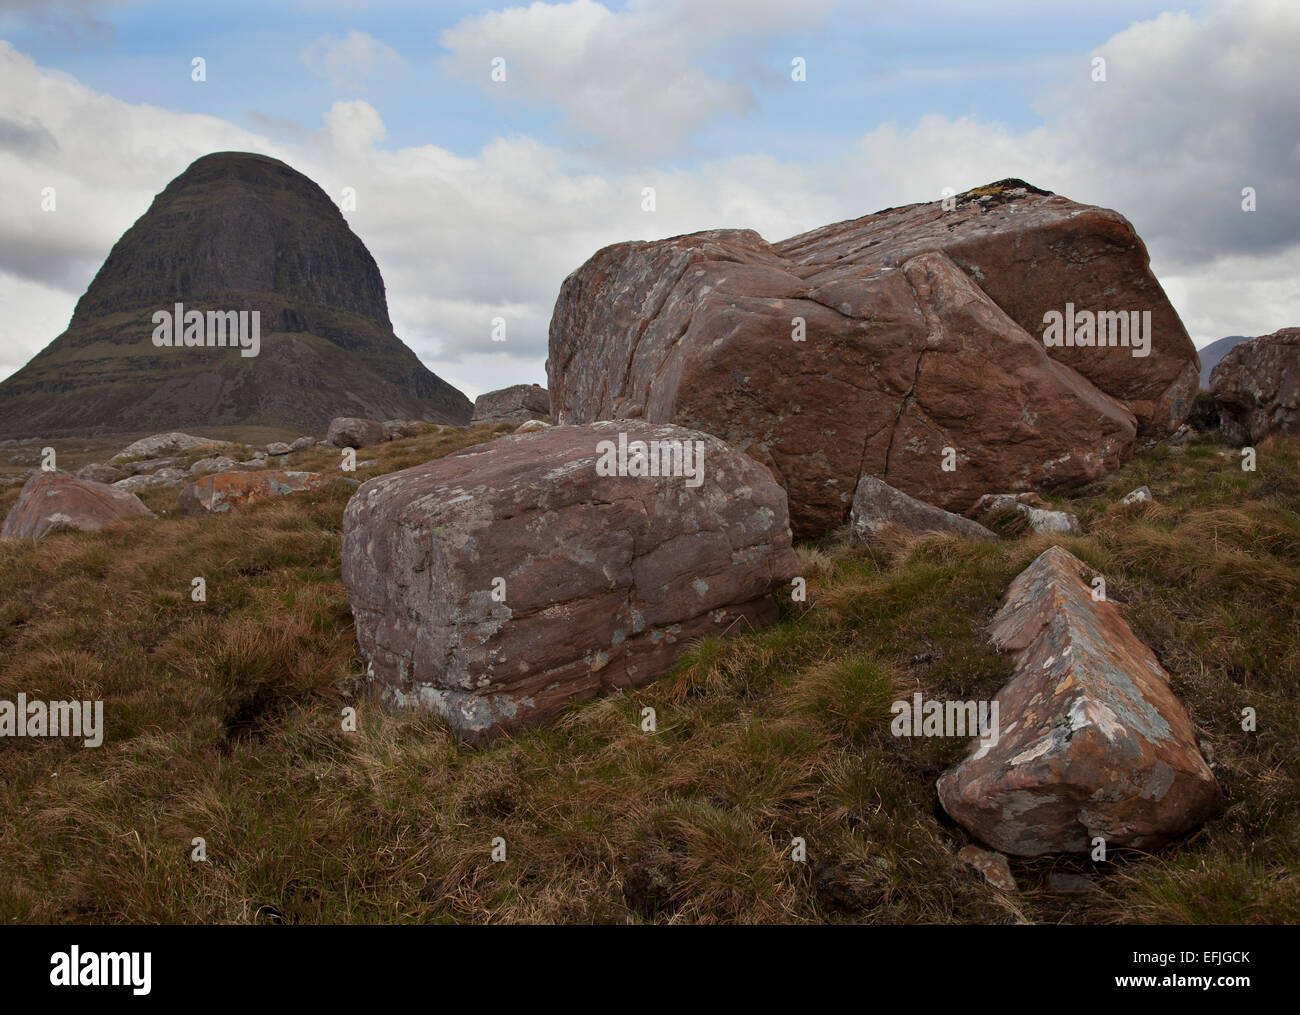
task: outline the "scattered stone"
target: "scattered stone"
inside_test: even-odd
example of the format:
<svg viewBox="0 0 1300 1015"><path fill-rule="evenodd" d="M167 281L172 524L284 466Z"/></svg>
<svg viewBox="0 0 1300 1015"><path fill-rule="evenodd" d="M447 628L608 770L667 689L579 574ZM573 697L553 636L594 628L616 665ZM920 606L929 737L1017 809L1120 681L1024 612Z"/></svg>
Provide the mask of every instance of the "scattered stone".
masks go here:
<svg viewBox="0 0 1300 1015"><path fill-rule="evenodd" d="M519 384L483 394L476 400L470 425L493 424L505 422L518 423L549 416L551 409L550 397L547 389L535 384Z"/></svg>
<svg viewBox="0 0 1300 1015"><path fill-rule="evenodd" d="M984 541L996 541L998 537L978 522L943 510L906 495L873 476L865 476L858 482L850 517L850 542L855 545L870 543L882 533L891 529L911 534L946 532Z"/></svg>
<svg viewBox="0 0 1300 1015"><path fill-rule="evenodd" d="M1130 492L1121 499L1120 504L1129 505L1142 502L1153 501L1153 494L1146 485L1142 485Z"/></svg>
<svg viewBox="0 0 1300 1015"><path fill-rule="evenodd" d="M1007 858L1003 854L983 849L973 845L966 845L958 853L958 858L981 873L989 884L1005 892L1018 892L1018 886L1010 869Z"/></svg>
<svg viewBox="0 0 1300 1015"><path fill-rule="evenodd" d="M327 431L326 440L330 445L339 448L349 447L360 448L389 441L392 436L385 424L375 420L347 417L339 417L332 420Z"/></svg>
<svg viewBox="0 0 1300 1015"><path fill-rule="evenodd" d="M288 454L293 450L290 444L283 442L273 442L267 445L266 450L267 454L274 457L279 457Z"/></svg>
<svg viewBox="0 0 1300 1015"><path fill-rule="evenodd" d="M111 484L125 477L126 473L122 470L106 464L89 464L79 469L75 474L75 478L106 484Z"/></svg>
<svg viewBox="0 0 1300 1015"><path fill-rule="evenodd" d="M544 430L552 425L542 420L535 419L526 421L513 431L514 434L522 434Z"/></svg>
<svg viewBox="0 0 1300 1015"><path fill-rule="evenodd" d="M1013 581L990 632L994 645L1015 653L1014 675L995 697L1003 722L996 742L977 741L971 754L938 779L939 798L948 813L980 840L1007 854L1088 853L1098 836L1110 847L1155 848L1195 828L1216 809L1222 794L1197 746L1195 731L1154 655L1134 635L1111 602L1094 602L1082 575L1089 570L1065 549L1053 545Z"/></svg>
<svg viewBox="0 0 1300 1015"><path fill-rule="evenodd" d="M290 452L296 452L308 449L312 447L317 443L315 438L308 436L302 436L295 440L290 446Z"/></svg>
<svg viewBox="0 0 1300 1015"><path fill-rule="evenodd" d="M1290 436L1300 435L1300 328L1292 327L1235 344L1212 370L1209 386L1220 408L1220 429L1228 440L1239 445L1255 444L1274 433Z"/></svg>
<svg viewBox="0 0 1300 1015"><path fill-rule="evenodd" d="M199 475L204 473L229 471L241 464L223 455L219 455L197 460L190 467L189 471L191 475Z"/></svg>
<svg viewBox="0 0 1300 1015"><path fill-rule="evenodd" d="M32 475L25 483L16 502L0 528L0 537L15 539L39 539L54 528L64 527L85 531L96 531L121 518L154 516L132 493L100 482L79 479L61 472L39 472Z"/></svg>
<svg viewBox="0 0 1300 1015"><path fill-rule="evenodd" d="M112 484L117 489L132 491L158 486L174 485L188 478L188 473L184 470L173 468L162 468L152 473L145 473L133 475Z"/></svg>
<svg viewBox="0 0 1300 1015"><path fill-rule="evenodd" d="M122 466L130 475L142 475L152 473L161 469L175 467L178 461L176 457L164 457L128 462Z"/></svg>
<svg viewBox="0 0 1300 1015"><path fill-rule="evenodd" d="M1034 532L1049 534L1083 534L1083 529L1074 513L1047 508L1044 501L1034 493L1024 493L985 494L981 496L966 513L968 517L978 517L998 511L1015 510L1025 515Z"/></svg>
<svg viewBox="0 0 1300 1015"><path fill-rule="evenodd" d="M273 470L252 473L226 472L206 475L187 486L180 493L179 504L181 512L188 515L224 513L260 500L306 490L318 489L329 482L330 477L317 473Z"/></svg>
<svg viewBox="0 0 1300 1015"><path fill-rule="evenodd" d="M642 685L660 676L693 638L772 624L780 613L772 595L796 573L784 492L764 467L713 437L669 425L618 422L511 435L363 483L345 510L341 568L369 675L386 702L436 711L467 741L482 739L502 729L550 721L566 706L609 689ZM693 454L703 445L702 486L683 476L598 475L597 465L624 435L628 441L686 441Z"/></svg>

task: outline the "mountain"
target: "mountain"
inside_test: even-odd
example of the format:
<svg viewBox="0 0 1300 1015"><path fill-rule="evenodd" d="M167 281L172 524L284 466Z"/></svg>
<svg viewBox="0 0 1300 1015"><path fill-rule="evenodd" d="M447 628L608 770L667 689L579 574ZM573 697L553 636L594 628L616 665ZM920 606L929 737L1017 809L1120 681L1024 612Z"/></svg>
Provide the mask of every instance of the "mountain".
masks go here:
<svg viewBox="0 0 1300 1015"><path fill-rule="evenodd" d="M322 430L332 417L408 418L463 425L473 410L467 397L427 369L393 331L378 265L325 192L314 182L277 159L251 153L221 152L199 158L157 195L147 212L119 239L74 311L67 330L0 386L0 438L95 434L248 424ZM160 311L175 314L179 302L186 313L198 310L208 331L191 336L204 344L231 312L260 314L260 347L223 347L180 343L181 322L177 321L177 345L157 346Z"/></svg>
<svg viewBox="0 0 1300 1015"><path fill-rule="evenodd" d="M1247 339L1251 336L1234 335L1220 339L1198 350L1201 364L1200 375L1200 387L1208 389L1210 375L1214 367L1234 345Z"/></svg>

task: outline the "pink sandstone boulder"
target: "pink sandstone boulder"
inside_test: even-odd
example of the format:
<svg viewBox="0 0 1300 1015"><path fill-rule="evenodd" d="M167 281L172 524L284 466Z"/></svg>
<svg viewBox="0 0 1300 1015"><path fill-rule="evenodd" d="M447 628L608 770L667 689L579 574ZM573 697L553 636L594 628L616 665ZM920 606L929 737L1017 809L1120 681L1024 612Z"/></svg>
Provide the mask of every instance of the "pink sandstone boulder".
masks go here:
<svg viewBox="0 0 1300 1015"><path fill-rule="evenodd" d="M54 528L63 527L84 531L96 531L121 518L154 516L134 494L103 483L75 478L62 472L37 472L26 481L16 502L0 528L0 537L15 539L39 539Z"/></svg>
<svg viewBox="0 0 1300 1015"><path fill-rule="evenodd" d="M662 423L608 422L511 435L363 483L344 515L342 570L369 676L386 702L437 711L468 742L505 729L552 720L564 707L608 690L645 684L663 673L694 638L774 623L779 613L772 592L786 589L796 570L784 492L764 467L715 438ZM601 474L601 469L625 442L627 474ZM656 451L657 475L640 475L638 450ZM690 448L689 468L673 469L672 447Z"/></svg>
<svg viewBox="0 0 1300 1015"><path fill-rule="evenodd" d="M768 465L788 491L795 535L812 537L846 520L859 478L869 474L923 502L959 512L988 490L1047 488L1094 480L1130 455L1138 433L1162 435L1176 427L1189 410L1198 383L1196 351L1149 269L1143 243L1121 216L1008 181L959 196L951 212L937 203L890 210L771 245L749 230L713 230L650 243L628 242L603 249L565 280L552 317L547 368L553 413L561 424L623 417L675 423L714 433ZM1151 312L1150 355L1134 357L1135 347L1050 347L1044 344L1045 314L1071 305L1091 311Z"/></svg>
<svg viewBox="0 0 1300 1015"><path fill-rule="evenodd" d="M1127 846L1151 850L1197 827L1216 809L1222 793L1198 747L1194 729L1163 668L1108 601L1093 602L1091 586L1081 576L1089 569L1067 551L1056 545L1043 552L1012 584L990 630L993 643L1015 654L1014 675L996 696L1002 725L995 739L977 741L973 753L938 779L938 794L947 813L983 842L1003 852L1019 856L1089 852L1098 836L1110 847Z"/></svg>
<svg viewBox="0 0 1300 1015"><path fill-rule="evenodd" d="M1289 436L1300 435L1300 328L1287 328L1234 345L1214 368L1210 377L1210 389L1220 409L1220 427L1227 439L1240 445L1253 444L1274 433Z"/></svg>

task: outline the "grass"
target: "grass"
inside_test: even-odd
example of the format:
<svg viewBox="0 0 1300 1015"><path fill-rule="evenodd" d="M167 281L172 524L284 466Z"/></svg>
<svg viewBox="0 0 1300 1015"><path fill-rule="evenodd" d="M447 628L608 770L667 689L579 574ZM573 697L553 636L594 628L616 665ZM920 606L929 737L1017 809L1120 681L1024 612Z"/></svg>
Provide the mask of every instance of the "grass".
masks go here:
<svg viewBox="0 0 1300 1015"><path fill-rule="evenodd" d="M362 670L339 568L340 517L352 489L341 483L204 520L178 516L173 488L142 491L160 518L128 522L98 534L57 533L36 544L0 543L0 698L104 699L108 733L97 750L55 739L0 741L0 917L9 922L961 922L1297 923L1300 907L1300 440L1261 444L1257 473L1242 473L1234 451L1207 437L1182 450L1159 445L1097 484L1056 500L1081 517L1088 535L1050 539L1015 528L994 546L935 536L866 551L847 547L842 534L797 550L809 594L770 629L700 642L657 684L574 707L556 725L468 749L432 716L386 714L361 693ZM1223 809L1192 837L1152 855L1115 851L1103 865L1065 857L1011 862L1022 891L1004 895L954 858L968 837L937 808L934 779L965 752L965 743L890 736L888 702L918 690L931 698L988 698L1010 674L1010 662L987 645L986 626L1010 580L1054 540L1106 575L1109 595L1162 662L1200 731L1227 796ZM509 428L441 429L358 453L363 476L411 466ZM1050 873L1063 870L1092 876L1095 891L1066 897L1046 890ZM335 468L336 453L318 448L295 455L287 468ZM1158 500L1122 508L1117 498L1145 482ZM190 602L191 577L206 578L208 602ZM657 733L641 732L643 708L656 710ZM1241 731L1245 707L1257 711L1258 732ZM490 861L494 838L506 840L506 862ZM343 709L357 708L357 732L343 730ZM794 839L806 842L807 863L790 859ZM191 860L196 836L206 841L207 862ZM17 488L0 492L0 511L16 500Z"/></svg>

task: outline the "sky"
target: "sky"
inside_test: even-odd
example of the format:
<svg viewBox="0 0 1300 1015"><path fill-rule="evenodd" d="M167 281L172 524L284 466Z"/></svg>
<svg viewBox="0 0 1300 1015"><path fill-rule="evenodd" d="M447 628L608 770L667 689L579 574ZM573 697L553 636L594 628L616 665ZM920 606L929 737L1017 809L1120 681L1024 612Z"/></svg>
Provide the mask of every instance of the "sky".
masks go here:
<svg viewBox="0 0 1300 1015"><path fill-rule="evenodd" d="M365 0L139 0L0 0L0 380L19 368L58 335L115 241L191 161L214 150L256 151L282 159L317 182L339 203L350 186L357 206L344 215L381 267L395 331L434 372L470 395L524 381L544 384L548 324L561 281L603 245L721 227L756 228L767 240L1010 177L1127 215L1149 247L1153 267L1198 347L1227 335L1257 335L1300 324L1300 4L1294 0L1205 0L1193 3L927 0L662 0L543 2L517 6ZM505 342L491 340L496 317L506 319ZM643 188L655 188L654 211L644 210ZM1243 190L1253 188L1255 211L1243 209Z"/></svg>

